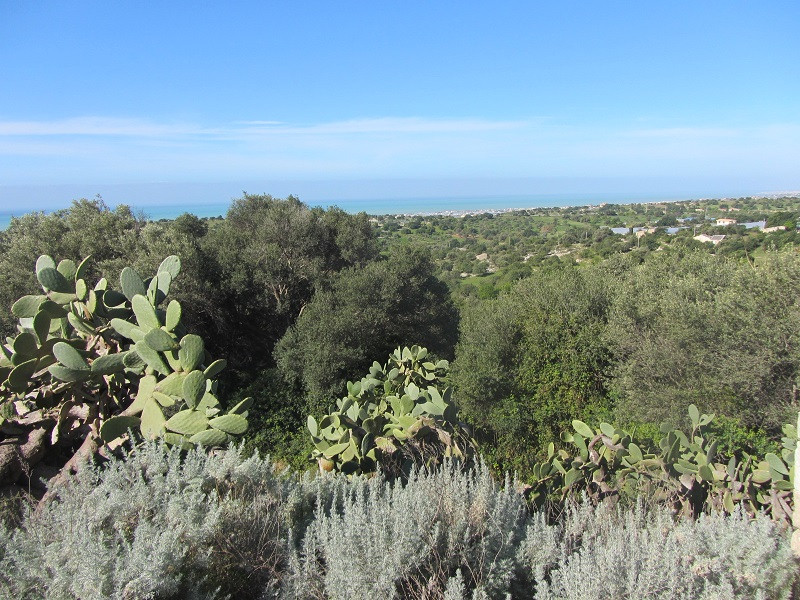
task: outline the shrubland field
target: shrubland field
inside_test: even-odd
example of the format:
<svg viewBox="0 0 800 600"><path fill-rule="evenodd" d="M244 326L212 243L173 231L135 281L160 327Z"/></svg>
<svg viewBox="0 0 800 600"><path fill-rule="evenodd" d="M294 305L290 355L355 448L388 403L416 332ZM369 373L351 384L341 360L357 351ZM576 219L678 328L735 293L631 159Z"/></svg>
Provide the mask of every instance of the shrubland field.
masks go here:
<svg viewBox="0 0 800 600"><path fill-rule="evenodd" d="M222 219L199 219L189 214L158 223L97 201L80 200L64 211L16 218L0 236L0 323L7 340L1 365L3 530L0 540L0 584L9 597L32 598L362 598L366 596L424 598L790 598L798 569L789 547L800 368L800 255L795 247L800 198L753 198L547 209L459 216L375 216L309 208L296 198L244 195ZM716 244L695 239L702 234L726 236Z"/></svg>

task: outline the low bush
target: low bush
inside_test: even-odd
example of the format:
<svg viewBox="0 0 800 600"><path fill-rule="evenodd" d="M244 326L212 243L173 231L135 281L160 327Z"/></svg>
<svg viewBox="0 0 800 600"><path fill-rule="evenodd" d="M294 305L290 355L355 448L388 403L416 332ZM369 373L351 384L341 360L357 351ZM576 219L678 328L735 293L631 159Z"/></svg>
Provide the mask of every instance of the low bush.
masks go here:
<svg viewBox="0 0 800 600"><path fill-rule="evenodd" d="M277 476L270 462L254 457L244 461L237 450L210 457L200 452L182 453L150 443L123 460L115 460L102 467L86 465L67 486L59 490L59 497L28 517L20 528L0 532L0 597L23 598L139 599L144 598L216 598L235 591L237 598L259 597L241 589L244 582L254 590L269 589L277 581L289 522L283 514L293 487L287 481Z"/></svg>
<svg viewBox="0 0 800 600"><path fill-rule="evenodd" d="M784 424L781 446L774 448L780 453L768 452L760 458L742 450L726 455L715 436L718 431L726 432L725 428L712 428L715 414L701 414L693 403L688 410L689 429L685 432L662 423L658 441L654 441L649 430L641 437L635 430L628 432L604 421L594 428L579 420L573 420L572 431L563 431L560 437L565 446L557 451L554 442L549 444L547 460L532 466L533 484L528 490L529 500L540 506L555 500L562 502L585 494L595 503L605 498L613 497L627 502L646 497L687 517L696 517L702 513L721 510L731 515L740 508L753 516L762 511L775 520L791 521L794 459L798 439L796 425ZM729 438L722 441L729 445Z"/></svg>
<svg viewBox="0 0 800 600"><path fill-rule="evenodd" d="M447 360L432 361L427 349L415 346L395 349L383 366L374 362L367 375L359 381L347 383L348 395L337 401L337 409L317 422L311 414L306 422L314 445L312 456L318 463L321 470L363 475L380 471L388 478L407 478L413 470L435 468L444 458L456 458L469 465L475 454L476 446L469 427L459 420L457 408L452 401L452 389L442 384L450 366Z"/></svg>
<svg viewBox="0 0 800 600"><path fill-rule="evenodd" d="M515 575L517 546L522 542L526 512L525 502L507 479L503 487L493 481L487 467L480 465L470 472L462 472L452 463L436 471L413 474L406 485L390 484L381 478L357 479L337 493L328 505L318 504L314 520L293 556L288 589L294 598L441 598L451 578L460 572L468 587L496 597L503 597Z"/></svg>
<svg viewBox="0 0 800 600"><path fill-rule="evenodd" d="M623 508L606 503L593 508L588 505L571 505L560 525L548 526L536 518L528 528L524 544L520 551L522 563L534 577L535 594L527 596L541 600L579 600L593 598L654 598L668 600L754 598L769 599L790 598L796 567L787 540L780 527L763 514L751 519L740 511L729 517L720 514L702 515L696 521L683 519L676 521L670 511L663 507L648 507L641 501L634 507Z"/></svg>
<svg viewBox="0 0 800 600"><path fill-rule="evenodd" d="M674 518L666 509L572 502L558 517L528 510L515 480L495 481L481 462L466 472L447 462L437 469L413 473L405 483L330 473L315 477L277 472L270 460L254 456L245 459L241 448L210 454L148 443L127 457L101 466L86 465L52 503L27 512L21 524L0 528L0 597L27 599L131 599L292 598L296 599L413 598L456 600L499 598L529 599L636 598L789 598L797 567L790 550L787 530L764 516L708 514L696 520Z"/></svg>

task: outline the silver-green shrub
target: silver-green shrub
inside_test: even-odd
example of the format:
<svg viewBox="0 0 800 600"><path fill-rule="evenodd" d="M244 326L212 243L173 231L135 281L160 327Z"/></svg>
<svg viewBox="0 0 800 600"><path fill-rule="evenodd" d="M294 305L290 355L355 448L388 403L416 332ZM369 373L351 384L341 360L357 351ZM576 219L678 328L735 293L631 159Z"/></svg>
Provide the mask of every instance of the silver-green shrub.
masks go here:
<svg viewBox="0 0 800 600"><path fill-rule="evenodd" d="M535 576L535 599L540 600L585 600L597 598L656 598L666 600L749 598L772 599L789 598L797 567L788 544L787 531L764 515L752 519L740 513L729 516L719 514L703 515L696 521L674 518L666 508L652 507L647 510L641 502L634 508L623 509L604 504L592 509L588 504L570 507L562 524L548 527L540 520L532 520L519 558Z"/></svg>
<svg viewBox="0 0 800 600"><path fill-rule="evenodd" d="M281 561L285 536L284 499L288 496L287 483L275 475L271 462L255 457L244 460L237 449L211 456L198 451L183 453L151 442L122 461L112 461L102 468L86 465L56 500L30 516L19 530L0 532L0 597L25 598L137 599L142 598L216 598L218 585L229 588L235 572L265 589ZM264 512L247 511L248 503L261 508Z"/></svg>
<svg viewBox="0 0 800 600"><path fill-rule="evenodd" d="M494 481L485 465L479 464L473 471L461 472L453 464L429 473L416 472L405 485L397 482L391 484L380 478L355 479L347 489L338 492L328 504L319 502L314 523L309 529L292 563L297 568L293 596L299 598L327 597L339 600L351 598L440 597L448 585L448 579L460 569L470 589L478 587L494 598L508 589L516 566L516 547L522 539L526 509L523 499L507 479L503 487Z"/></svg>
<svg viewBox="0 0 800 600"><path fill-rule="evenodd" d="M514 481L494 482L484 464L466 472L447 464L431 472L413 474L406 483L329 474L318 476L277 473L268 459L245 458L237 448L209 455L193 450L185 453L151 442L124 459L82 469L55 501L26 516L21 525L0 529L0 597L27 599L264 599L268 598L332 600L402 598L440 600L637 598L660 599L789 598L797 569L784 528L764 517L705 515L695 521L677 518L658 506L630 508L574 503L553 523L540 512L528 513Z"/></svg>

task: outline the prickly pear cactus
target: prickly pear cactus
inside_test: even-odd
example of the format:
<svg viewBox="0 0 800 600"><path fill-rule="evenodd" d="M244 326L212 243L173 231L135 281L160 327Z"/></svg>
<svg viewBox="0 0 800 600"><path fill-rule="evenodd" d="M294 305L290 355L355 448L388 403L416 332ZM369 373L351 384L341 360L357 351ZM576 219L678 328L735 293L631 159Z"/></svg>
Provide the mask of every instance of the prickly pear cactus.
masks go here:
<svg viewBox="0 0 800 600"><path fill-rule="evenodd" d="M315 446L311 456L323 471L337 471L349 474L374 473L379 467L390 477L407 475L414 466L425 468L438 464L444 456L468 460L474 455L475 443L468 428L458 420L450 388L440 388L442 378L450 367L447 361L430 362L425 348L414 347L395 350L383 366L375 361L367 375L358 382L347 382L348 395L337 401L337 409L317 422L313 416L309 416L307 425Z"/></svg>
<svg viewBox="0 0 800 600"><path fill-rule="evenodd" d="M745 454L739 459L732 457L726 462L719 462L717 442L709 438L707 428L715 415L700 414L696 406L690 405L688 413L692 427L688 434L667 425L661 427L662 437L657 446L645 440L634 440L633 434L605 423L594 429L579 420L572 421L574 432L564 432L561 437L566 446L556 452L554 444L550 444L546 460L533 466L534 482L528 493L534 503L540 504L550 497L564 497L585 493L596 502L607 495L630 496L644 493L649 497L670 505L682 513L694 516L712 509L732 513L738 505L750 513L765 511L777 520L788 521L792 515L791 503L794 480L794 455L797 442L797 429L792 425L784 426L783 448L781 454L768 453L761 459Z"/></svg>
<svg viewBox="0 0 800 600"><path fill-rule="evenodd" d="M223 445L246 430L249 397L225 413L216 397L216 377L225 366L225 360L212 360L199 336L186 333L181 321L182 307L175 299L162 308L173 281L181 270L178 256L166 257L153 277L144 279L130 266L121 271L119 292L102 279L90 288L84 277L89 257L78 265L67 259L56 264L50 256L41 256L36 262L36 273L43 294L24 296L13 305L12 313L19 318L18 334L0 346L0 425L7 436L23 426L49 427L49 445L73 445L75 438L95 434L104 444L117 444L132 431L145 438L161 437L173 445Z"/></svg>

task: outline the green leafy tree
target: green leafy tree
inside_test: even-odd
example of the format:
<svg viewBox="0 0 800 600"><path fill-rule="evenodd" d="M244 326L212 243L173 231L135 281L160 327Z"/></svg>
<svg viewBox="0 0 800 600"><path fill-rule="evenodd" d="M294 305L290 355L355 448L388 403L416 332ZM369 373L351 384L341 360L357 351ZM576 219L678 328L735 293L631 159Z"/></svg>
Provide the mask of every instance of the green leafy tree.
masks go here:
<svg viewBox="0 0 800 600"><path fill-rule="evenodd" d="M796 401L794 389L800 366L800 305L800 261L794 253L770 253L754 265L747 262L695 252L684 255L660 253L633 270L621 286L609 322L609 342L615 353L614 386L620 392L619 416L635 414L639 419L654 422L665 420L679 425L686 403L694 403L706 410L737 417L749 427L766 427L776 434Z"/></svg>
<svg viewBox="0 0 800 600"><path fill-rule="evenodd" d="M426 251L419 248L398 248L385 260L371 263L362 268L345 269L335 278L329 288L318 292L276 347L275 354L279 369L289 381L299 384L317 406L323 409L334 399L347 381L370 366L373 356L379 356L402 344L404 340L415 339L441 357L450 357L456 340L458 316L445 284L435 277L434 268Z"/></svg>
<svg viewBox="0 0 800 600"><path fill-rule="evenodd" d="M607 275L596 270L584 271L573 268L562 268L547 272L538 272L516 285L509 294L493 301L469 305L466 309L453 369L453 382L466 419L477 426L477 435L501 465L525 469L537 452L575 418L584 415L602 413L610 405L606 388L606 372L611 356L603 340L613 288L607 285Z"/></svg>
<svg viewBox="0 0 800 600"><path fill-rule="evenodd" d="M69 259L77 263L85 256L92 255L93 259L87 274L88 279L97 279L101 274L115 281L124 266L131 263L136 253L139 232L144 225L142 220L133 215L129 207L121 205L112 210L98 197L93 200L78 200L73 202L70 208L58 211L51 214L31 213L12 219L8 228L0 233L0 272L4 273L0 286L0 303L4 308L0 313L0 324L5 335L15 332L15 321L7 310L17 298L25 294L35 294L40 288L31 267L41 254L49 254Z"/></svg>
<svg viewBox="0 0 800 600"><path fill-rule="evenodd" d="M227 345L227 352L242 371L255 371L270 366L274 344L297 318L318 287L323 286L342 268L362 265L374 258L377 252L371 227L365 215L349 215L337 209L329 211L310 209L293 196L281 201L268 195L246 195L233 203L223 223L208 234L206 243L213 245L218 265L220 303L224 308L224 319L216 333Z"/></svg>
<svg viewBox="0 0 800 600"><path fill-rule="evenodd" d="M798 213L790 211L779 211L769 215L766 220L766 227L784 226L788 229L796 229L798 218Z"/></svg>

